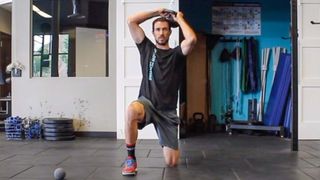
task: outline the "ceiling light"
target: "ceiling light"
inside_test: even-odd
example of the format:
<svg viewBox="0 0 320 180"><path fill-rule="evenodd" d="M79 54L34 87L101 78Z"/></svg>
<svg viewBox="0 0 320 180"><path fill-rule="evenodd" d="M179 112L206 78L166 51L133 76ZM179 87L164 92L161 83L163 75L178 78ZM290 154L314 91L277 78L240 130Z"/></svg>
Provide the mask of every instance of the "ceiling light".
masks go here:
<svg viewBox="0 0 320 180"><path fill-rule="evenodd" d="M12 0L0 0L0 5L10 3L12 3Z"/></svg>
<svg viewBox="0 0 320 180"><path fill-rule="evenodd" d="M32 9L34 9L32 10L41 16L45 18L52 18L52 16L40 10L37 6L33 5Z"/></svg>

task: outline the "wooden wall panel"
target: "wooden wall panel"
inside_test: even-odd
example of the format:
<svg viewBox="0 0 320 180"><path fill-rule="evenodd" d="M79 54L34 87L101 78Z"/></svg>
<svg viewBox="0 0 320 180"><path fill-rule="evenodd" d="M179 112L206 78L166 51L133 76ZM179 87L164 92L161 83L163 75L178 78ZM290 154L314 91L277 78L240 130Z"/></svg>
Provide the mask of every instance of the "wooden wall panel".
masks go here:
<svg viewBox="0 0 320 180"><path fill-rule="evenodd" d="M188 55L186 68L187 68L186 72L187 80L187 107L186 112L187 110L187 119L189 124L191 124L190 120L195 112L202 112L205 116L205 120L209 119L208 118L208 113L207 80L207 68L206 45L206 36L199 34L197 34L198 41L192 53Z"/></svg>

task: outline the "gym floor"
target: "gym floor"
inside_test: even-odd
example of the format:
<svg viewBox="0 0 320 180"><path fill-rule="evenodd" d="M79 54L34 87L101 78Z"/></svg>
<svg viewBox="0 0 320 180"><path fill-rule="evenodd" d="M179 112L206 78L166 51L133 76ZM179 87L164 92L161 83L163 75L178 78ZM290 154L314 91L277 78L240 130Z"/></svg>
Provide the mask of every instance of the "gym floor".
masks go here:
<svg viewBox="0 0 320 180"><path fill-rule="evenodd" d="M284 180L288 179L293 180L311 180L320 179L320 141L299 141L299 152L291 152L289 140L271 136L260 136L241 134L234 134L231 136L224 134L208 134L180 140L181 153L181 164L176 168L169 168L165 166L161 149L156 140L141 140L137 142L136 153L138 160L138 175L134 177L123 177L121 174L121 166L126 155L125 145L123 140L110 139L106 138L78 138L73 141L50 141L38 140L6 141L4 133L0 133L0 180L8 179L25 180L42 180L53 179L53 172L55 168L60 167L64 168L67 173L67 180L101 180L105 179L112 180L134 179L149 180L211 180L215 179L246 180L262 180L267 179L278 180Z"/></svg>

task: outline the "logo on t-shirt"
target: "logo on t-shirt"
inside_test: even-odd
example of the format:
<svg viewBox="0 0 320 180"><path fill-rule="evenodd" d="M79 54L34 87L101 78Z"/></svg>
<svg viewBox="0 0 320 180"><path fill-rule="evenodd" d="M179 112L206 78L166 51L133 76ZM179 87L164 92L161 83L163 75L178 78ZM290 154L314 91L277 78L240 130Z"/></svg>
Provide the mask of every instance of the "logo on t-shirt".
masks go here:
<svg viewBox="0 0 320 180"><path fill-rule="evenodd" d="M148 73L149 75L148 74L148 78L151 82L153 79L153 72L152 74L154 65L156 58L156 52L157 52L156 48L155 48L152 55L151 60L149 63Z"/></svg>

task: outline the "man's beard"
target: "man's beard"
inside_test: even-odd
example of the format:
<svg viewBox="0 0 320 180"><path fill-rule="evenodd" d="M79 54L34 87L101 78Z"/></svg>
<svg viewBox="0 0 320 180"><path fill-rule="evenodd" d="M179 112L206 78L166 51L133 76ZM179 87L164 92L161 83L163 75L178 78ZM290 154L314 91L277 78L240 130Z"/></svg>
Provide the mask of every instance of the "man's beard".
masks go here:
<svg viewBox="0 0 320 180"><path fill-rule="evenodd" d="M169 40L168 38L167 40L166 40L163 42L162 43L157 40L156 39L156 43L163 46L167 44Z"/></svg>

